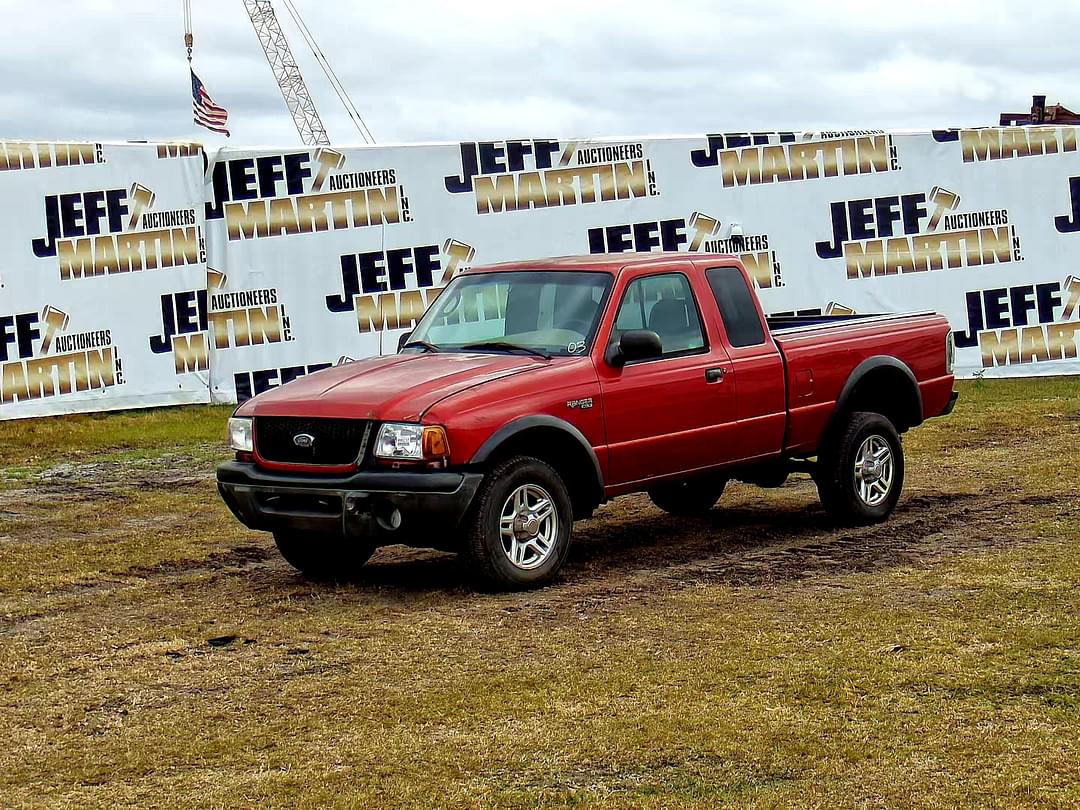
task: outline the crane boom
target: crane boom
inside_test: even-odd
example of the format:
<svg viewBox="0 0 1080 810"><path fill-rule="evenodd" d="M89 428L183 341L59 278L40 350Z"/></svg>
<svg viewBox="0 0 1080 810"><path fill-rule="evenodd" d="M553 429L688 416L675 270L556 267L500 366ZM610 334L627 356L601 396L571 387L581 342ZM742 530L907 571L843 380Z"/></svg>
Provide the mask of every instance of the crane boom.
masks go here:
<svg viewBox="0 0 1080 810"><path fill-rule="evenodd" d="M244 0L245 7L296 127L304 143L308 145L330 145L328 135L308 90L269 0Z"/></svg>

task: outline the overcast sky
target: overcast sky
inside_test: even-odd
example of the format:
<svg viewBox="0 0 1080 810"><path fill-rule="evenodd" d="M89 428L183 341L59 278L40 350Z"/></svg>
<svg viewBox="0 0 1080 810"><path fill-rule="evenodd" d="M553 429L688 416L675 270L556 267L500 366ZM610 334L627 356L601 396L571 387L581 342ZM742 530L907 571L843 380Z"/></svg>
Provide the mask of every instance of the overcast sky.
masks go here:
<svg viewBox="0 0 1080 810"><path fill-rule="evenodd" d="M338 2L293 0L380 143L541 136L680 134L757 129L921 128L995 124L1000 111L1028 110L1033 92L1080 109L1080 73L1076 66L1076 31L1080 29L1080 3L1070 0L1025 3L1008 0L785 1L781 0L664 0L488 2ZM193 126L183 41L182 1L0 0L1 138L108 140L182 138L218 145L226 139ZM233 145L300 143L240 0L193 0L196 70L217 102L229 109ZM280 0L274 5L333 143L360 143L360 139Z"/></svg>

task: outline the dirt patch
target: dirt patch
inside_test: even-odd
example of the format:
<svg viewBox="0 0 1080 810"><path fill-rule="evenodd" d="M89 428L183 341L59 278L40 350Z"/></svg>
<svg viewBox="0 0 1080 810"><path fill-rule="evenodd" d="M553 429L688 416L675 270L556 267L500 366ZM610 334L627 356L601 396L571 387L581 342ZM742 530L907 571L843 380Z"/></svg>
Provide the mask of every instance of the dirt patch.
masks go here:
<svg viewBox="0 0 1080 810"><path fill-rule="evenodd" d="M231 548L226 551L213 553L202 559L186 559L172 560L151 566L135 566L124 571L124 576L146 579L161 578L167 579L177 575L196 573L232 572L245 570L256 564L265 562L273 557L272 549L265 546L253 545L243 545Z"/></svg>
<svg viewBox="0 0 1080 810"><path fill-rule="evenodd" d="M18 519L42 510L55 512L73 505L91 503L120 511L138 492L195 490L213 481L213 467L203 459L192 455L168 453L157 457L59 464L22 477L0 489L0 521Z"/></svg>
<svg viewBox="0 0 1080 810"><path fill-rule="evenodd" d="M36 488L51 492L71 490L121 490L135 487L174 488L178 486L192 486L214 478L213 464L204 456L175 453L164 453L154 456L56 464L29 476Z"/></svg>

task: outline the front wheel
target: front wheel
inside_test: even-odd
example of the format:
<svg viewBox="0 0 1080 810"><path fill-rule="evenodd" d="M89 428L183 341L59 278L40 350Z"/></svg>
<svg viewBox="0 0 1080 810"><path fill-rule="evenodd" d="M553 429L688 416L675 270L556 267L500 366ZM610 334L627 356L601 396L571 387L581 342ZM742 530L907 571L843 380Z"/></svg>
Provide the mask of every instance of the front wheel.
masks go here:
<svg viewBox="0 0 1080 810"><path fill-rule="evenodd" d="M375 551L375 545L333 534L291 531L277 531L272 534L279 551L288 563L310 579L321 580L348 580L354 578Z"/></svg>
<svg viewBox="0 0 1080 810"><path fill-rule="evenodd" d="M566 487L556 470L544 462L529 456L517 456L500 463L485 476L465 524L465 549L474 573L485 586L500 590L516 590L539 586L551 581L562 566L569 551L572 528L572 507Z"/></svg>
<svg viewBox="0 0 1080 810"><path fill-rule="evenodd" d="M905 473L903 450L899 436L891 421L877 413L855 412L826 448L819 452L818 467L815 478L823 506L833 519L843 524L858 525L882 522L892 513L900 497Z"/></svg>

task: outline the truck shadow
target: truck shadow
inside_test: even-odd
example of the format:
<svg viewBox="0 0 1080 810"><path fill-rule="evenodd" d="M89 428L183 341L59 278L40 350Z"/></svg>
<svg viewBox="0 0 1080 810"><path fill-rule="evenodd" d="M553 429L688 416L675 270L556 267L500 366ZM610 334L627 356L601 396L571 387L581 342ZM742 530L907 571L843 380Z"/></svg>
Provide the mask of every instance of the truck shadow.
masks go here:
<svg viewBox="0 0 1080 810"><path fill-rule="evenodd" d="M658 512L642 497L615 502L593 518L576 525L574 547L560 580L542 592L577 587L619 588L637 585L670 587L707 581L751 586L822 576L861 572L914 563L921 559L1018 542L1011 528L1024 510L1032 512L1049 502L1066 511L1078 509L1065 500L1043 497L1017 499L985 494L920 494L906 497L888 522L867 527L837 528L816 503L801 505L768 501L718 508L703 518L677 518ZM472 590L464 565L455 555L408 549L382 549L356 581L357 586L387 587L404 592ZM1008 504L1009 518L1003 517L1002 507Z"/></svg>
<svg viewBox="0 0 1080 810"><path fill-rule="evenodd" d="M811 577L871 571L910 563L924 557L961 551L1006 540L1000 526L984 533L976 530L982 516L996 517L994 499L981 495L952 495L935 494L907 497L886 523L859 527L837 527L816 503L795 507L766 502L718 509L696 520L661 515L611 528L599 526L580 543L567 575L602 575L603 570L654 569L661 578L691 583L707 581L749 586L785 582Z"/></svg>

